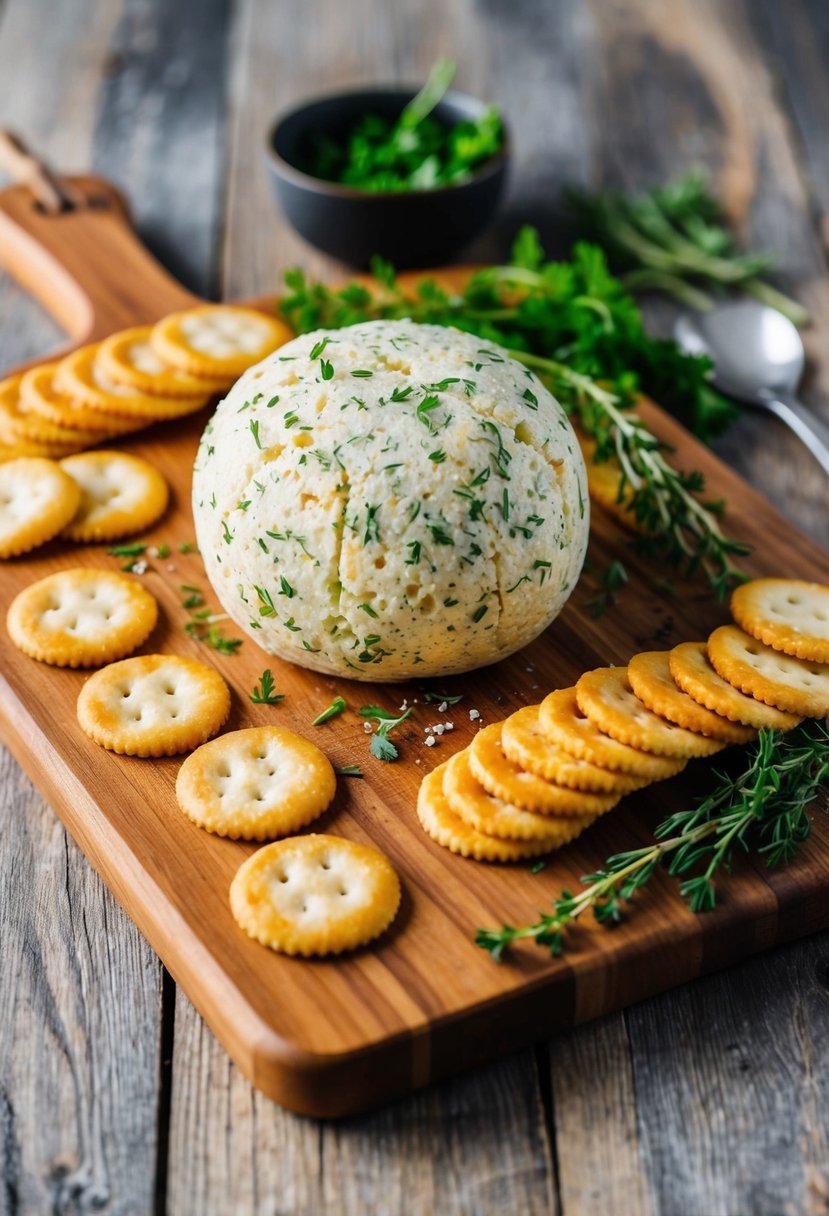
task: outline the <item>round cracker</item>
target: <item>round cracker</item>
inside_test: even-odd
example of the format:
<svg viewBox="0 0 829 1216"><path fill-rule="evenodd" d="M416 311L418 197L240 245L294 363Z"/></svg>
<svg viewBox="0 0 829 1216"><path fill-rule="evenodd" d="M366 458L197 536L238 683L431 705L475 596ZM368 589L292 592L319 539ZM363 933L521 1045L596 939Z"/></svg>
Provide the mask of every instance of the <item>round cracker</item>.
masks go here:
<svg viewBox="0 0 829 1216"><path fill-rule="evenodd" d="M208 394L186 397L170 397L152 396L115 382L103 372L97 362L98 343L75 350L58 362L55 373L55 387L91 411L117 415L145 423L182 417L200 409L208 402Z"/></svg>
<svg viewBox="0 0 829 1216"><path fill-rule="evenodd" d="M138 326L112 335L101 343L98 349L96 361L103 375L113 382L143 394L161 397L201 397L207 392L218 394L228 388L231 382L226 376L213 381L192 376L171 366L160 357L149 341L153 326Z"/></svg>
<svg viewBox="0 0 829 1216"><path fill-rule="evenodd" d="M576 757L605 768L655 781L667 779L675 775L685 767L686 760L651 754L619 742L600 730L578 707L574 686L550 693L540 705L539 719L542 729L552 742Z"/></svg>
<svg viewBox="0 0 829 1216"><path fill-rule="evenodd" d="M28 551L50 540L61 531L76 512L81 497L79 488L69 475L55 462L41 457L21 457L0 463L0 558L8 558Z"/></svg>
<svg viewBox="0 0 829 1216"><path fill-rule="evenodd" d="M158 520L165 511L169 495L167 484L162 475L143 458L125 452L97 449L69 457L61 461L61 468L73 478L80 488L81 497L77 512L63 533L68 539L81 542L111 541L142 531Z"/></svg>
<svg viewBox="0 0 829 1216"><path fill-rule="evenodd" d="M507 724L499 722L489 726L478 732L468 749L469 768L475 779L491 797L538 814L562 816L599 815L612 808L622 798L620 793L602 794L583 792L558 785L520 767L505 754L501 732Z"/></svg>
<svg viewBox="0 0 829 1216"><path fill-rule="evenodd" d="M678 687L671 674L669 651L648 651L635 656L628 662L628 678L634 694L651 711L681 727L729 743L738 744L750 742L757 735L753 728L734 723L701 705Z"/></svg>
<svg viewBox="0 0 829 1216"><path fill-rule="evenodd" d="M800 580L776 578L763 578L738 586L732 595L731 609L734 619L742 629L768 646L802 660L829 664L829 587L817 583Z"/></svg>
<svg viewBox="0 0 829 1216"><path fill-rule="evenodd" d="M311 834L278 841L259 849L241 865L230 887L230 908L237 923L251 937L274 950L289 955L313 956L336 954L368 944L387 929L397 913L401 896L399 879L389 860L375 848L331 835Z"/></svg>
<svg viewBox="0 0 829 1216"><path fill-rule="evenodd" d="M467 824L485 835L512 840L545 840L550 847L557 848L572 840L594 821L596 814L559 816L531 812L489 794L476 779L472 771L468 749L463 749L448 761L443 780L444 794L451 809Z"/></svg>
<svg viewBox="0 0 829 1216"><path fill-rule="evenodd" d="M155 625L158 613L156 599L134 579L115 571L81 568L60 571L32 584L17 595L8 609L7 626L11 641L27 655L51 665L71 668L99 666L130 654L146 640Z"/></svg>
<svg viewBox="0 0 829 1216"><path fill-rule="evenodd" d="M170 655L149 655L128 658L104 667L89 678L81 690L77 704L78 721L84 732L95 742L115 753L144 757L169 756L192 750L219 731L230 712L230 695L227 685L216 670L197 660Z"/></svg>
<svg viewBox="0 0 829 1216"><path fill-rule="evenodd" d="M169 315L154 326L151 335L152 347L164 362L191 375L234 380L246 370L292 338L294 334L283 321L255 310L227 305L205 305Z"/></svg>
<svg viewBox="0 0 829 1216"><path fill-rule="evenodd" d="M55 384L56 363L38 365L23 374L19 388L23 408L35 415L58 426L100 434L102 429L113 435L126 433L136 428L136 422L120 414L106 413L83 406L76 399L61 392ZM94 437L89 442L98 442Z"/></svg>
<svg viewBox="0 0 829 1216"><path fill-rule="evenodd" d="M711 755L723 748L723 743L677 726L647 709L631 690L626 667L603 667L584 673L575 686L577 702L581 711L593 721L598 728L618 741L651 753L678 758L688 758Z"/></svg>
<svg viewBox="0 0 829 1216"><path fill-rule="evenodd" d="M740 691L787 713L808 717L822 717L829 714L829 665L803 661L767 646L736 626L724 625L715 630L708 639L707 652L712 665L721 677Z"/></svg>
<svg viewBox="0 0 829 1216"><path fill-rule="evenodd" d="M551 741L541 725L540 706L526 706L511 715L503 724L501 741L506 757L524 771L573 790L602 794L615 794L620 796L638 789L649 783L649 778L626 774L602 768L585 760L576 758Z"/></svg>
<svg viewBox="0 0 829 1216"><path fill-rule="evenodd" d="M227 733L201 746L184 761L178 773L176 794L180 809L204 830L235 839L266 840L295 833L323 813L330 803L336 790L336 777L331 763L316 745L292 731L272 726L261 726Z"/></svg>
<svg viewBox="0 0 829 1216"><path fill-rule="evenodd" d="M764 729L791 730L801 722L800 717L784 713L743 694L722 678L712 666L708 657L706 644L701 642L687 642L677 646L669 654L669 664L672 677L680 688L700 704L733 722L741 723L757 730Z"/></svg>
<svg viewBox="0 0 829 1216"><path fill-rule="evenodd" d="M506 863L536 857L557 847L556 842L545 840L507 840L486 835L476 830L454 813L447 801L443 789L443 781L447 764L443 764L425 777L420 785L417 804L418 819L427 835L438 844L455 854L481 861Z"/></svg>

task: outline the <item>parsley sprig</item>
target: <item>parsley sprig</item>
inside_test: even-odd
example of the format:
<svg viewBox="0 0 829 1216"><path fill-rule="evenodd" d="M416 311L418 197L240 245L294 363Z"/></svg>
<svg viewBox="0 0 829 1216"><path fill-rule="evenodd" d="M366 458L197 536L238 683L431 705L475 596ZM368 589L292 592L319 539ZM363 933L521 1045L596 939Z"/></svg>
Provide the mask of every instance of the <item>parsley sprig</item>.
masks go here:
<svg viewBox="0 0 829 1216"><path fill-rule="evenodd" d="M489 107L478 117L448 126L433 117L433 112L451 85L455 72L455 62L443 59L434 65L423 88L406 106L398 118L391 118L375 113L366 113L337 137L322 131L312 132L309 171L318 178L340 182L367 191L410 191L430 189L462 180L500 148L503 137L502 121L496 107Z"/></svg>
<svg viewBox="0 0 829 1216"><path fill-rule="evenodd" d="M284 700L285 694L279 694L275 692L275 681L271 669L267 668L262 673L257 684L248 696L252 703L274 705Z"/></svg>
<svg viewBox="0 0 829 1216"><path fill-rule="evenodd" d="M584 889L576 894L565 890L553 902L553 911L527 926L477 930L476 942L498 961L517 941L530 940L557 956L564 952L566 929L589 909L599 924L612 925L622 920L623 908L665 862L668 874L680 878L679 891L694 913L712 910L717 902L716 878L723 872L730 872L735 851L754 852L771 868L790 862L811 831L808 808L829 780L829 730L823 722L812 721L785 735L764 729L750 751L746 767L734 775L719 773L716 788L692 809L670 815L656 827L654 844L608 858L603 869L582 878Z"/></svg>
<svg viewBox="0 0 829 1216"><path fill-rule="evenodd" d="M376 722L377 726L371 737L369 748L370 752L375 758L389 762L396 760L399 756L399 752L396 746L388 737L389 733L409 718L412 712L412 706L395 714L375 705L361 706L357 713L365 719Z"/></svg>

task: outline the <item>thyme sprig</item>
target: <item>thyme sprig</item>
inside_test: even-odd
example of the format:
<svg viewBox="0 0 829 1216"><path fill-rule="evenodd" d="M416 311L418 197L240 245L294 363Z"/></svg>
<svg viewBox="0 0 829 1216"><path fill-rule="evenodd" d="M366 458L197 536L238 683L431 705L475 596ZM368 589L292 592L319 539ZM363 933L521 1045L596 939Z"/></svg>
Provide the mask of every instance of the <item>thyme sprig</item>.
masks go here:
<svg viewBox="0 0 829 1216"><path fill-rule="evenodd" d="M617 500L625 502L644 534L635 544L649 556L665 561L692 579L700 568L718 599L722 599L745 577L732 562L730 557L750 554L751 546L724 535L717 519L724 509L723 502L703 501L697 496L704 491L704 480L700 472L685 473L674 468L664 456L667 447L647 427L639 415L625 406L621 398L595 381L556 361L521 352L510 352L521 362L535 370L578 422L581 429L597 441L594 458L599 464L614 459L620 467Z"/></svg>
<svg viewBox="0 0 829 1216"><path fill-rule="evenodd" d="M588 910L599 924L612 925L622 920L623 908L665 862L668 874L680 878L679 891L694 913L708 911L717 906L716 878L723 872L730 873L735 851L754 852L771 868L790 862L810 833L809 806L829 780L829 730L824 722L812 721L787 734L764 729L750 751L747 766L735 775L719 773L717 786L691 810L671 814L656 827L654 844L607 858L604 868L582 878L584 889L576 894L565 890L552 902L553 912L541 914L535 923L519 927L504 925L497 929L478 929L475 941L498 961L517 942L530 939L557 957L565 950L566 929Z"/></svg>
<svg viewBox="0 0 829 1216"><path fill-rule="evenodd" d="M654 291L671 295L687 306L703 312L713 305L715 297L731 290L746 293L786 314L798 327L810 324L807 310L767 282L763 276L777 261L771 253L739 251L725 225L719 204L710 192L706 173L696 168L665 186L632 197L613 191L594 193L572 190L568 200L585 236L598 241L609 251L612 264L622 272L622 280L631 291Z"/></svg>

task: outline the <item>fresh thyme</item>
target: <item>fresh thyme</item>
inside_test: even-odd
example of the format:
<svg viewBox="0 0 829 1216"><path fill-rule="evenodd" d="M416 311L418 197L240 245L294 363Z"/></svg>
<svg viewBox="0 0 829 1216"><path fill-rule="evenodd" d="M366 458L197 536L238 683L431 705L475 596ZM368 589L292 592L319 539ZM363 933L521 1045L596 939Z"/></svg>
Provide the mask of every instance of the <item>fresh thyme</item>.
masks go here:
<svg viewBox="0 0 829 1216"><path fill-rule="evenodd" d="M716 879L722 872L729 873L736 850L756 853L771 868L791 862L798 847L810 834L809 806L829 780L829 730L823 722L810 721L788 734L763 729L749 752L747 767L733 776L720 772L715 789L690 810L671 814L656 827L654 844L608 858L603 869L582 878L584 889L575 894L565 890L554 900L552 913L542 914L534 924L477 930L476 942L498 961L517 941L530 940L557 956L564 952L566 929L589 909L599 924L612 925L622 920L623 908L665 862L669 874L680 879L679 892L697 914L715 908L717 899Z"/></svg>
<svg viewBox="0 0 829 1216"><path fill-rule="evenodd" d="M621 561L614 559L609 564L597 577L597 590L584 604L594 619L599 619L608 608L616 604L619 594L628 583L629 577L626 568Z"/></svg>
<svg viewBox="0 0 829 1216"><path fill-rule="evenodd" d="M385 710L378 706L369 705L361 707L358 711L359 715L363 718L377 723L376 729L372 734L369 746L370 753L376 758L388 762L398 759L399 752L395 744L388 738L389 732L396 728L409 718L412 712L412 707L402 710L398 715Z"/></svg>
<svg viewBox="0 0 829 1216"><path fill-rule="evenodd" d="M275 692L275 682L271 669L267 668L262 673L257 684L248 696L252 703L272 705L280 703L284 698L285 694L279 694Z"/></svg>
<svg viewBox="0 0 829 1216"><path fill-rule="evenodd" d="M314 719L311 724L317 726L329 721L343 713L347 708L347 704L344 698L337 696L332 700L331 704Z"/></svg>
<svg viewBox="0 0 829 1216"><path fill-rule="evenodd" d="M338 292L308 281L299 269L286 272L287 293L279 308L296 332L345 326L367 320L409 317L417 321L454 326L500 345L545 382L583 433L595 443L594 460L617 469L620 501L628 503L641 535L635 543L650 556L671 564L689 578L701 574L721 596L742 577L732 561L748 547L722 533L719 517L723 505L703 500L704 482L700 473L676 471L666 458L666 448L634 410L640 388L671 410L706 439L715 435L734 415L733 407L709 385L709 361L683 354L673 342L648 337L639 310L622 283L608 272L601 248L577 243L568 262L546 262L535 230L524 227L517 236L510 264L476 272L459 295L450 293L431 280L421 282L414 297L405 295L388 264L375 262L376 290L352 282ZM496 425L484 419L481 431L490 449L488 464L472 487L493 476L510 482L509 455ZM433 415L440 398L430 393L417 405L417 415L431 434L437 431ZM481 367L494 356L488 346L481 351ZM537 408L537 399L530 386L527 409ZM406 564L416 564L420 557L412 552ZM509 496L501 504L509 510Z"/></svg>
<svg viewBox="0 0 829 1216"><path fill-rule="evenodd" d="M656 291L672 295L688 307L702 311L711 307L715 297L728 290L749 294L784 313L798 327L810 323L808 311L765 281L762 276L775 265L775 257L768 253L746 253L738 251L724 223L719 205L710 192L706 173L694 169L670 184L633 198L613 191L601 193L570 191L569 202L587 238L599 241L622 273L622 281L632 291Z"/></svg>

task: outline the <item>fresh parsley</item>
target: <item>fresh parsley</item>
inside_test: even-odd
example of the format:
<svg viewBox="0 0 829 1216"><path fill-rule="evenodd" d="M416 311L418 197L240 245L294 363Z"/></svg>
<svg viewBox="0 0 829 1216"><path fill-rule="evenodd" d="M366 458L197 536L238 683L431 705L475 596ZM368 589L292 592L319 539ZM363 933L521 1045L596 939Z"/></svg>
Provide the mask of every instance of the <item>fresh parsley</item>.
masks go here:
<svg viewBox="0 0 829 1216"><path fill-rule="evenodd" d="M256 686L249 695L249 699L254 703L272 705L280 703L284 698L285 694L279 694L275 692L275 682L271 669L267 668L262 673Z"/></svg>
<svg viewBox="0 0 829 1216"><path fill-rule="evenodd" d="M337 696L332 700L331 704L314 719L311 724L317 726L329 721L343 713L347 708L347 703L343 697Z"/></svg>

